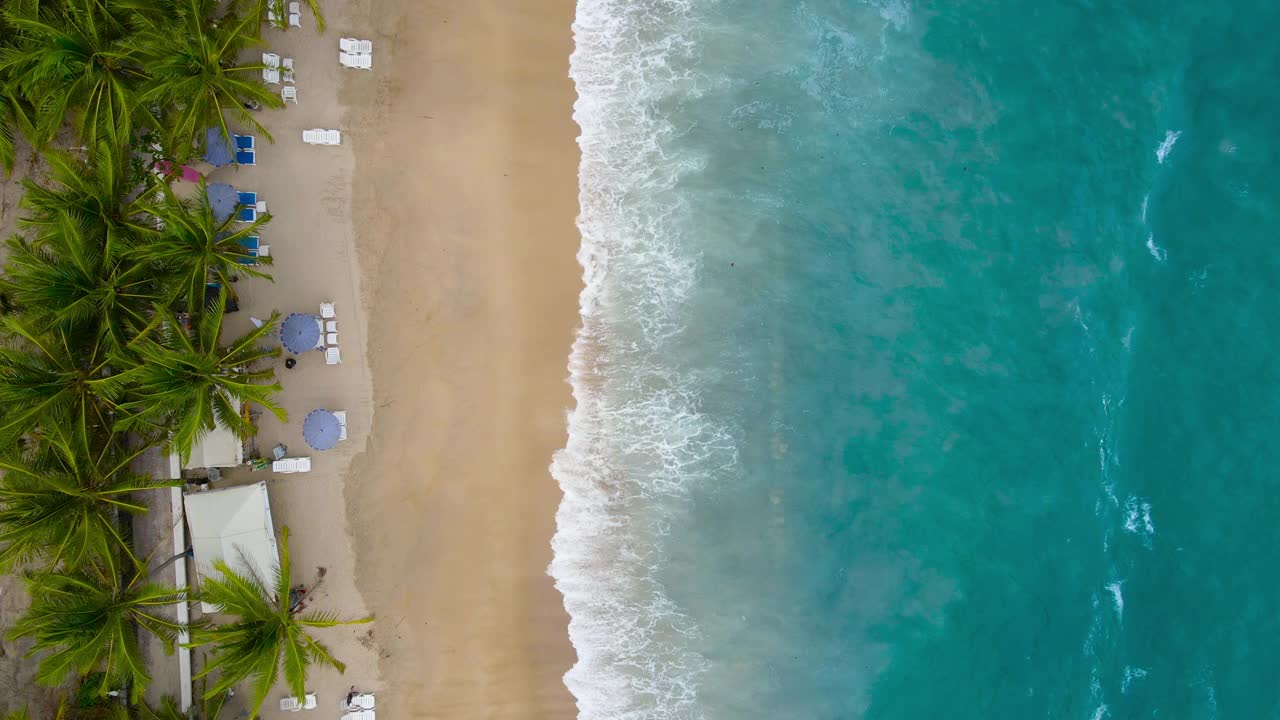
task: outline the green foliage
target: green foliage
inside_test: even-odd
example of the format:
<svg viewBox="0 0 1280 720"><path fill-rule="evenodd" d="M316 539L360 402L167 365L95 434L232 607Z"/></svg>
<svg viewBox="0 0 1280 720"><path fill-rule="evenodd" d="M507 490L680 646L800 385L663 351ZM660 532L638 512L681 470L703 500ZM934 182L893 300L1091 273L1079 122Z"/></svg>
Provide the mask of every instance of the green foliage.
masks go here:
<svg viewBox="0 0 1280 720"><path fill-rule="evenodd" d="M150 680L140 649L136 628L140 628L161 639L170 653L181 625L156 613L159 609L183 600L186 591L145 582L145 568L138 568L126 583L114 569L96 565L89 565L77 571L58 571L31 575L26 579L33 604L8 633L11 638L31 637L35 640L28 656L42 655L35 680L42 684L56 686L75 676L97 671L104 673L106 683L116 687L128 684L134 703L141 698Z"/></svg>
<svg viewBox="0 0 1280 720"><path fill-rule="evenodd" d="M273 314L268 322L223 346L220 340L225 303L225 291L214 301L189 318L189 327L176 318L165 318L152 335L134 342L130 350L136 362L118 377L133 388L120 408L124 415L119 427L149 436L170 434L174 448L186 462L196 439L215 428L215 419L244 438L254 430L240 415L239 408L242 402L253 402L271 411L282 421L288 419L285 411L275 403L274 396L281 389L272 368L253 369L262 361L279 356L281 349L258 344L274 330L277 314ZM120 362L127 363L130 358L122 357Z"/></svg>
<svg viewBox="0 0 1280 720"><path fill-rule="evenodd" d="M271 276L258 268L258 264L270 265L272 258L254 258L240 242L258 234L272 216L264 213L251 223L239 223L234 213L222 222L217 221L210 205L204 181L200 182L193 197L181 198L163 181L156 179L146 194L151 200L139 203L138 210L152 216L162 228L149 233L150 239L135 250L134 257L153 266L161 274L169 279L175 293L184 298L188 312L198 312L204 303L206 285L211 281L228 288L235 276L244 275L270 280Z"/></svg>
<svg viewBox="0 0 1280 720"><path fill-rule="evenodd" d="M251 679L251 718L257 717L263 703L282 673L288 689L298 698L303 697L309 668L314 664L328 665L344 673L345 665L336 659L325 645L311 636L310 629L371 622L372 618L341 620L334 613L302 612L290 606L290 558L287 527L282 530L279 567L272 578L259 578L237 572L222 562L214 563L218 576L204 579L199 596L202 601L220 607L222 613L237 616L235 621L215 626L194 628L191 647L213 646L212 655L199 677L217 673L217 680L205 695L213 696L246 679Z"/></svg>
<svg viewBox="0 0 1280 720"><path fill-rule="evenodd" d="M84 427L60 426L45 438L38 452L0 456L0 550L0 568L9 569L18 563L78 569L92 562L119 573L117 558L124 557L137 563L118 527L117 513L137 514L147 510L136 498L135 492L176 485L178 481L155 481L129 470L129 463L143 451L126 452L118 436L96 438Z"/></svg>
<svg viewBox="0 0 1280 720"><path fill-rule="evenodd" d="M247 401L287 419L274 397L280 389L270 362L281 351L269 341L278 317L239 338L221 338L230 283L244 277L268 279L269 258L255 258L240 244L271 220L265 213L253 223L215 220L203 182L192 196L181 196L151 170L159 157L180 163L200 152L207 128L216 127L229 142L233 126L271 137L244 104L281 107L281 98L260 83L261 65L237 61L258 43L264 0L0 0L0 169L11 170L22 135L45 156L49 170L41 182L25 181L18 235L6 239L0 286L0 571L25 570L33 605L9 631L11 638L32 638L38 681L53 686L83 675L76 702L59 704L58 719L125 720L127 706L106 700L107 690L129 688L131 704L139 701L149 681L139 646L139 631L156 635L170 650L181 627L156 611L185 599L185 591L149 583L127 531L130 515L147 511L146 492L175 485L131 471L131 463L155 443L170 446L186 461L199 438L221 422L244 438L254 431L238 410ZM215 720L233 684L252 677L255 715L279 676L301 697L310 665L343 666L309 630L370 620L342 620L328 613L302 613L289 606L288 529L284 529L279 574L266 585L220 564L203 597L238 619L224 626L193 628L193 647L212 646L212 659L200 676L210 682L199 715ZM157 707L136 706L142 720L188 720L170 700ZM69 138L68 128L79 147L50 149ZM308 0L321 30L325 24L315 0ZM205 300L210 286L221 288L213 303Z"/></svg>

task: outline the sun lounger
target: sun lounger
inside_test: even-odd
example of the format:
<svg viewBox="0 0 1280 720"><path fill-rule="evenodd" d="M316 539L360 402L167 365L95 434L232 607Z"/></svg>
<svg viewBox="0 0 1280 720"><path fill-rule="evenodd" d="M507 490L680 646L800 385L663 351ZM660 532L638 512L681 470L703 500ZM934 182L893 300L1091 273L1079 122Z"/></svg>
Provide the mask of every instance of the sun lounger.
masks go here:
<svg viewBox="0 0 1280 720"><path fill-rule="evenodd" d="M272 463L272 471L278 473L285 474L309 472L311 469L311 457L296 457L277 460Z"/></svg>
<svg viewBox="0 0 1280 720"><path fill-rule="evenodd" d="M257 211L255 207L241 207L236 216L237 221L250 223L257 221Z"/></svg>
<svg viewBox="0 0 1280 720"><path fill-rule="evenodd" d="M300 12L301 12L300 3L295 1L289 3L289 25L295 27L301 27L300 18L301 17Z"/></svg>
<svg viewBox="0 0 1280 720"><path fill-rule="evenodd" d="M346 66L355 69L360 69L371 70L372 59L370 55L358 54L353 55L349 55L349 61Z"/></svg>
<svg viewBox="0 0 1280 720"><path fill-rule="evenodd" d="M295 711L308 710L316 708L318 704L316 693L307 693L301 702L295 697L290 696L280 699L280 709L283 711Z"/></svg>
<svg viewBox="0 0 1280 720"><path fill-rule="evenodd" d="M371 709L363 709L358 712L358 720L376 720L375 715L375 710Z"/></svg>
<svg viewBox="0 0 1280 720"><path fill-rule="evenodd" d="M325 336L322 319L317 317L314 319L317 326L318 336L316 344L314 349L321 350L325 348Z"/></svg>
<svg viewBox="0 0 1280 720"><path fill-rule="evenodd" d="M281 58L278 54L272 53L262 53L262 64L269 68L276 68L280 67Z"/></svg>
<svg viewBox="0 0 1280 720"><path fill-rule="evenodd" d="M349 53L345 51L340 51L339 56L339 61L341 66L350 68L355 67L355 58L358 56L354 53Z"/></svg>
<svg viewBox="0 0 1280 720"><path fill-rule="evenodd" d="M336 303L332 302L320 302L320 313L322 318L330 319L331 318L336 318Z"/></svg>
<svg viewBox="0 0 1280 720"><path fill-rule="evenodd" d="M266 257L270 257L270 245L260 245L258 249L257 256L260 258Z"/></svg>
<svg viewBox="0 0 1280 720"><path fill-rule="evenodd" d="M337 320L328 320L325 324L326 328L326 332L337 332Z"/></svg>
<svg viewBox="0 0 1280 720"><path fill-rule="evenodd" d="M327 365L336 365L341 363L340 352L338 347L334 346L331 346L325 349L325 360Z"/></svg>
<svg viewBox="0 0 1280 720"><path fill-rule="evenodd" d="M240 205L251 206L256 206L257 202L257 197L256 192L248 191L238 191L238 201Z"/></svg>
<svg viewBox="0 0 1280 720"><path fill-rule="evenodd" d="M293 84L295 82L294 75L294 62L293 58L283 58L281 66L282 70L282 78L285 83Z"/></svg>
<svg viewBox="0 0 1280 720"><path fill-rule="evenodd" d="M356 40L355 52L368 55L372 53L373 47L372 41L368 40Z"/></svg>
<svg viewBox="0 0 1280 720"><path fill-rule="evenodd" d="M266 201L257 201L254 206L258 214L267 214L267 205Z"/></svg>
<svg viewBox="0 0 1280 720"><path fill-rule="evenodd" d="M298 102L297 97L297 88L292 85L287 85L282 87L281 94L282 100L287 101L285 102L291 101L296 104Z"/></svg>
<svg viewBox="0 0 1280 720"><path fill-rule="evenodd" d="M338 345L338 337L337 333L326 333L326 345Z"/></svg>
<svg viewBox="0 0 1280 720"><path fill-rule="evenodd" d="M276 10L277 6L275 2L273 1L268 2L267 12L268 22L273 26L279 26L281 22L281 17Z"/></svg>
<svg viewBox="0 0 1280 720"><path fill-rule="evenodd" d="M305 143L319 145L340 145L341 139L340 131L336 130L317 129L303 130L303 139Z"/></svg>
<svg viewBox="0 0 1280 720"><path fill-rule="evenodd" d="M240 165L251 166L256 165L255 151L237 151L235 154L236 163Z"/></svg>
<svg viewBox="0 0 1280 720"><path fill-rule="evenodd" d="M262 76L264 81L270 84L280 84L280 71L276 68L264 68L262 71Z"/></svg>
<svg viewBox="0 0 1280 720"><path fill-rule="evenodd" d="M250 135L233 135L236 149L241 150L255 150L255 137Z"/></svg>
<svg viewBox="0 0 1280 720"><path fill-rule="evenodd" d="M333 414L338 421L340 430L339 439L340 441L344 441L348 439L347 430L347 415L346 411L333 411Z"/></svg>
<svg viewBox="0 0 1280 720"><path fill-rule="evenodd" d="M371 54L373 49L372 41L368 40L361 40L354 38L340 38L339 43L341 50L348 53L359 54Z"/></svg>
<svg viewBox="0 0 1280 720"><path fill-rule="evenodd" d="M355 702L362 710L373 710L375 707L375 697L373 693L366 693L355 696L354 700Z"/></svg>

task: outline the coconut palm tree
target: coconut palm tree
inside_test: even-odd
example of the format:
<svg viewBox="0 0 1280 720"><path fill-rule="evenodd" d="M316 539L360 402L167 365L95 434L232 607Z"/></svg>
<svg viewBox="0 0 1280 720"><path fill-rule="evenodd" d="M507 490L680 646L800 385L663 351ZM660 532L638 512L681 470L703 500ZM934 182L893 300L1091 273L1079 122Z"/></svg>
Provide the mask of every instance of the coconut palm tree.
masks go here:
<svg viewBox="0 0 1280 720"><path fill-rule="evenodd" d="M0 569L41 562L45 567L79 568L92 562L116 572L120 556L137 562L120 531L119 514L144 514L147 509L136 493L176 485L180 482L153 480L129 469L129 464L147 448L125 451L123 439L119 436L93 437L86 427L60 426L48 434L38 450L23 453L11 450L0 457Z"/></svg>
<svg viewBox="0 0 1280 720"><path fill-rule="evenodd" d="M89 432L100 432L112 427L111 415L124 388L119 377L111 375L102 344L79 328L57 326L39 333L25 320L11 315L0 319L0 330L7 338L8 346L0 346L0 448L10 448L19 438L34 433L42 436L57 427L74 426L89 428Z"/></svg>
<svg viewBox="0 0 1280 720"><path fill-rule="evenodd" d="M219 4L216 0L120 0L121 5L133 9L139 33L138 52L147 69L148 76L140 95L144 103L164 108L165 147L180 161L203 141L207 127L217 127L230 145L232 122L251 128L271 140L270 133L244 105L251 101L266 107L282 108L283 99L261 83L262 64L239 65L235 62L244 49L259 42L259 15L254 12L237 12L241 2L233 2L222 15L215 17Z"/></svg>
<svg viewBox="0 0 1280 720"><path fill-rule="evenodd" d="M58 2L8 2L0 12L17 36L13 47L0 51L0 74L12 78L18 90L35 107L34 138L40 148L49 142L70 114L75 132L94 149L99 138L117 145L131 137L135 117L153 125L138 102L138 90L145 77L132 44L133 36L126 19L110 0L62 0Z"/></svg>
<svg viewBox="0 0 1280 720"><path fill-rule="evenodd" d="M29 105L14 88L12 79L0 75L0 167L7 176L12 170L16 159L16 144L19 132L29 137L34 135L31 111ZM0 25L0 33L5 30Z"/></svg>
<svg viewBox="0 0 1280 720"><path fill-rule="evenodd" d="M225 303L225 290L215 301L188 318L189 325L176 316L166 316L152 334L135 342L120 363L135 363L119 377L130 388L120 407L125 415L119 424L121 430L135 431L152 438L169 437L176 452L185 463L195 442L220 423L245 438L255 429L239 415L241 403L251 402L264 407L284 422L288 415L273 399L281 388L271 367L254 367L261 362L280 355L280 349L259 344L272 332L279 314L273 314L268 322L224 346L220 343ZM157 308L157 314L165 314L163 308Z"/></svg>
<svg viewBox="0 0 1280 720"><path fill-rule="evenodd" d="M280 563L273 577L266 579L234 571L222 560L214 563L218 576L203 578L200 593L201 601L221 607L221 613L237 616L235 622L193 629L191 647L212 646L211 656L198 678L216 674L217 679L205 696L220 694L245 679L252 678L250 718L256 718L263 703L282 673L288 689L297 698L303 698L309 668L314 664L326 665L345 673L345 665L336 659L325 645L311 636L308 630L371 622L371 617L343 621L333 612L304 612L290 602L291 572L288 542L289 532L287 527L281 532Z"/></svg>
<svg viewBox="0 0 1280 720"><path fill-rule="evenodd" d="M28 181L22 203L27 213L19 222L31 238L16 236L8 241L5 288L10 300L39 332L58 326L85 327L110 350L122 347L144 330L152 318L152 307L165 298L152 270L126 252L136 244L139 234L154 229L143 227L126 198L131 189L120 150L104 146L94 163L83 163L63 153L48 153L48 186Z"/></svg>
<svg viewBox="0 0 1280 720"><path fill-rule="evenodd" d="M150 680L140 649L136 629L140 628L159 638L170 652L182 625L159 614L160 608L185 600L186 591L146 582L146 569L140 566L124 581L116 569L90 565L75 571L61 571L27 576L27 583L32 605L8 633L12 639L32 637L35 641L27 657L42 656L35 678L41 684L56 686L75 676L99 670L105 674L102 693L110 686L130 685L133 703L141 699Z"/></svg>
<svg viewBox="0 0 1280 720"><path fill-rule="evenodd" d="M202 179L193 198L179 198L166 183L156 179L148 193L148 199L139 204L138 209L154 217L159 228L149 233L133 252L136 259L154 266L156 272L168 276L174 296L183 299L189 312L196 313L203 304L207 284L214 281L226 289L237 275L272 279L258 266L271 264L271 257L254 258L241 242L258 235L260 228L270 220L270 214L263 214L250 224L237 222L235 213L223 221L216 220L208 198L206 185Z"/></svg>

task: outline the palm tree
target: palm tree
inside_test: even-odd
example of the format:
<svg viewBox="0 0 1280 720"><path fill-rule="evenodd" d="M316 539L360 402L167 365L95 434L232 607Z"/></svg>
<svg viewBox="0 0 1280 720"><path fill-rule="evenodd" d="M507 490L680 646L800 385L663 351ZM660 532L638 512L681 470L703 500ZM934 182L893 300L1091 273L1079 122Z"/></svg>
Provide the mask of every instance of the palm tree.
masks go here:
<svg viewBox="0 0 1280 720"><path fill-rule="evenodd" d="M0 74L0 167L7 175L12 171L16 158L16 140L19 132L29 137L35 135L29 105L12 86L12 80ZM0 32L4 31L0 24Z"/></svg>
<svg viewBox="0 0 1280 720"><path fill-rule="evenodd" d="M0 348L0 448L10 447L20 438L33 432L45 434L58 427L84 427L95 433L109 428L112 423L111 416L123 389L120 377L111 375L101 343L92 338L86 340L80 328L58 326L41 333L33 329L29 322L13 316L0 318L0 329L8 338L8 345Z"/></svg>
<svg viewBox="0 0 1280 720"><path fill-rule="evenodd" d="M146 447L126 452L121 436L93 437L85 427L61 426L47 436L38 450L22 453L12 451L0 456L0 556L0 569L34 563L74 570L92 562L116 572L120 556L137 563L120 531L119 513L142 514L148 509L134 493L177 485L180 481L161 481L130 471L129 465Z"/></svg>
<svg viewBox="0 0 1280 720"><path fill-rule="evenodd" d="M288 545L289 532L286 526L283 530L280 545L280 564L268 588L264 579L235 571L222 561L214 562L218 577L207 577L202 580L201 601L220 607L222 613L237 616L236 622L193 629L191 647L212 646L211 658L197 677L204 677L217 672L217 680L205 697L221 693L247 678L252 678L252 707L249 718L256 718L268 694L276 684L283 668L284 682L296 698L303 698L309 667L318 663L345 672L345 665L336 659L325 645L311 636L308 629L372 622L372 617L341 621L333 612L303 612L290 601L290 555Z"/></svg>
<svg viewBox="0 0 1280 720"><path fill-rule="evenodd" d="M124 155L118 149L103 147L94 163L82 163L61 152L47 154L49 186L28 182L22 203L27 213L19 222L34 239L17 236L9 239L6 289L10 299L39 332L55 326L86 326L112 350L123 347L150 323L152 306L163 298L153 272L127 252L145 230L126 198L131 191Z"/></svg>
<svg viewBox="0 0 1280 720"><path fill-rule="evenodd" d="M158 609L185 600L186 590L166 587L145 581L145 568L139 566L126 584L117 570L91 565L76 571L62 571L28 576L27 583L32 605L8 633L12 639L32 637L35 642L26 657L42 655L35 679L40 684L56 686L75 676L98 670L106 674L101 693L110 685L130 684L132 702L140 701L150 680L140 649L136 628L140 627L160 639L170 653L182 625L157 613Z"/></svg>
<svg viewBox="0 0 1280 720"><path fill-rule="evenodd" d="M236 65L236 59L246 47L259 42L259 18L254 12L237 13L238 2L232 3L227 12L215 19L218 0L121 0L122 4L135 10L135 22L140 31L139 55L145 63L149 77L143 87L141 98L144 103L165 108L166 148L180 160L203 140L207 128L218 127L229 144L231 140L230 120L252 128L270 140L270 133L244 105L248 100L267 107L283 108L283 99L261 83L262 64Z"/></svg>
<svg viewBox="0 0 1280 720"><path fill-rule="evenodd" d="M119 376L130 388L120 406L125 415L119 426L123 430L136 431L153 438L170 436L174 449L186 463L194 443L220 423L245 438L255 431L241 416L239 409L243 402L258 403L284 422L288 416L273 398L281 388L271 367L255 369L257 363L280 355L280 348L259 345L272 331L279 314L273 314L268 322L224 346L219 343L224 316L225 290L215 301L191 317L189 327L176 317L166 317L151 335L135 342L122 362L137 363Z"/></svg>
<svg viewBox="0 0 1280 720"><path fill-rule="evenodd" d="M137 100L137 89L145 77L131 44L131 32L125 20L107 0L63 0L59 2L9 2L4 5L3 17L18 35L13 47L0 51L0 75L11 76L18 90L35 108L35 140L38 147L48 143L70 114L74 128L82 140L93 144L102 138L117 145L131 137L135 116L151 125Z"/></svg>
<svg viewBox="0 0 1280 720"><path fill-rule="evenodd" d="M147 195L160 198L141 202L137 209L154 217L160 229L153 231L134 251L137 260L148 263L171 279L173 295L185 299L188 312L196 312L204 302L206 285L213 281L225 288L240 274L271 280L271 276L256 266L271 264L271 257L254 258L241 242L258 235L260 228L270 220L270 214L263 214L251 223L238 223L234 214L222 221L215 219L204 181L200 182L194 197L180 199L165 182L156 179Z"/></svg>

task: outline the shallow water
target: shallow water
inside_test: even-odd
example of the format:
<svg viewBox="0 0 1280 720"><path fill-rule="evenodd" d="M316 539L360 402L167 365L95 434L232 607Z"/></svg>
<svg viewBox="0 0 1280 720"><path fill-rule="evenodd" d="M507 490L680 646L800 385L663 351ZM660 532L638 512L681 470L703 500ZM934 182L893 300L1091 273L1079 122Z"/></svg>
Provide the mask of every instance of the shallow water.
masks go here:
<svg viewBox="0 0 1280 720"><path fill-rule="evenodd" d="M1280 52L1269 36L1280 7L1250 3L1233 11L1201 3L964 1L937 5L841 0L579 0L573 68L582 136L583 328L570 363L579 404L552 470L565 491L551 571L564 595L580 663L565 677L584 718L1165 718L1262 717L1275 712L1276 604L1273 473L1275 291L1276 141L1280 107L1263 81Z"/></svg>

